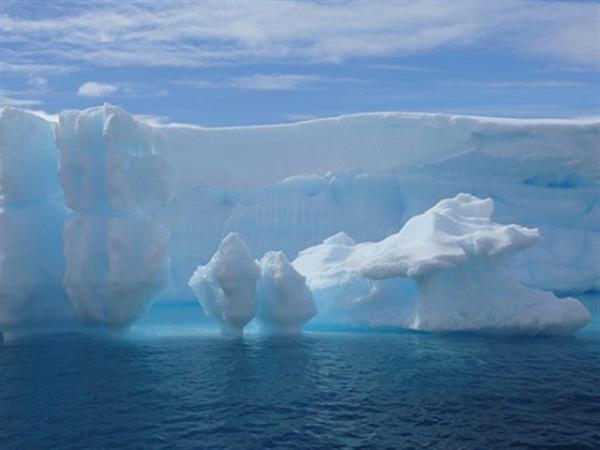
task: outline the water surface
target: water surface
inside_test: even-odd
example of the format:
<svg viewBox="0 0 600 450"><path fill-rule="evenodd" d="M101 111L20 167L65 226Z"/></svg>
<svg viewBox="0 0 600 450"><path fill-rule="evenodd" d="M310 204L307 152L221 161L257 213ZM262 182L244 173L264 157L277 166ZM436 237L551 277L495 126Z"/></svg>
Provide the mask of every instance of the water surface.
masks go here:
<svg viewBox="0 0 600 450"><path fill-rule="evenodd" d="M54 335L4 343L0 348L0 449L214 448L253 449L370 448L600 448L600 336L596 321L578 336L567 338L517 338L394 332L309 332L297 337L271 338L250 334L241 339L224 339L191 321L154 323L152 315L124 338L72 335Z"/></svg>

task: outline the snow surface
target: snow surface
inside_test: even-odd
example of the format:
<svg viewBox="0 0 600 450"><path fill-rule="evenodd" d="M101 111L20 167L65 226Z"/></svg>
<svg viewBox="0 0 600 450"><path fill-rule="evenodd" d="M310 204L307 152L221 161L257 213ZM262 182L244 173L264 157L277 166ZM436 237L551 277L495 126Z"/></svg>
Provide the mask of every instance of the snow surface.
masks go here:
<svg viewBox="0 0 600 450"><path fill-rule="evenodd" d="M256 285L260 275L260 269L251 254L246 244L238 234L230 233L223 240L215 253L207 264L203 266L198 266L189 281L189 285L193 290L207 317L214 319L218 322L224 334L235 335L240 335L243 331L244 326L254 318L257 306L256 291Z"/></svg>
<svg viewBox="0 0 600 450"><path fill-rule="evenodd" d="M260 260L261 274L257 288L258 308L256 318L263 332L273 334L294 334L299 332L302 326L317 314L316 305L311 292L307 287L305 278L294 269L283 252L277 251L272 251L265 254Z"/></svg>
<svg viewBox="0 0 600 450"><path fill-rule="evenodd" d="M558 299L553 294L523 286L509 272L506 261L514 253L535 244L539 239L539 231L515 225L500 225L491 220L494 209L493 201L459 193L455 198L443 200L426 212L410 219L400 231L381 241L356 244L345 234L339 234L326 240L320 245L303 250L293 264L298 271L307 277L308 285L314 294L321 309L334 319L361 324L398 326L429 331L472 331L534 334L572 334L592 320L589 311L577 300L572 298Z"/></svg>

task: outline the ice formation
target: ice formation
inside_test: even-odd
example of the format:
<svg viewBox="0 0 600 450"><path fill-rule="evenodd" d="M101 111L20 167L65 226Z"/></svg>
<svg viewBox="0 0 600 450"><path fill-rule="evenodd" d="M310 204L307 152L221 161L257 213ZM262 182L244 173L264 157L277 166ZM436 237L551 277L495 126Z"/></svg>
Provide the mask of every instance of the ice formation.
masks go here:
<svg viewBox="0 0 600 450"><path fill-rule="evenodd" d="M110 105L83 111L68 111L61 113L56 131L56 140L60 157L59 171L66 203L74 212L64 228L64 252L66 265L64 280L65 289L80 320L87 324L99 324L114 328L125 328L143 314L152 298L169 279L169 232L146 215L146 209L168 200L171 193L172 172L167 161L168 155L159 132L138 122L122 111Z"/></svg>
<svg viewBox="0 0 600 450"><path fill-rule="evenodd" d="M223 333L231 335L240 335L243 331L244 326L254 318L257 306L256 287L260 274L260 269L251 254L246 244L238 234L230 233L222 241L218 249L207 264L196 269L189 281L189 285L193 290L207 317L217 320Z"/></svg>
<svg viewBox="0 0 600 450"><path fill-rule="evenodd" d="M311 292L307 287L305 278L294 269L283 252L277 251L272 251L265 254L260 261L261 275L257 288L258 306L256 318L263 332L277 334L293 334L298 333L303 325L317 314L316 306Z"/></svg>
<svg viewBox="0 0 600 450"><path fill-rule="evenodd" d="M62 286L64 263L62 250L63 240L63 225L69 213L57 200L60 188L57 172L57 151L53 141L53 132L50 124L32 114L10 108L3 108L0 112L0 332L6 335L27 332L71 328L75 325L74 314Z"/></svg>
<svg viewBox="0 0 600 450"><path fill-rule="evenodd" d="M272 249L281 250L291 258L342 229L359 242L380 241L397 231L411 217L425 212L431 205L464 191L495 200L495 220L538 229L544 239L509 258L497 258L503 273L527 287L568 294L600 289L599 266L600 225L597 187L600 180L598 120L525 120L466 117L436 114L388 113L360 114L285 125L207 129L194 126L146 126L118 108L108 105L83 111L65 111L56 126L21 110L6 108L1 112L0 187L0 257L2 329L67 323L75 314L85 322L121 327L138 318L153 296L159 301L195 301L187 282L198 263L207 263L222 237L233 231L244 236L256 259ZM410 276L372 279L341 264L326 269L336 271L346 282L332 282L326 304L319 304L318 322L346 322L367 317L373 323L385 323L389 317L406 317L414 310L410 300L399 305L394 298L416 298L422 286ZM326 243L333 259L354 247L348 237L340 235ZM470 265L459 264L454 270L457 277ZM42 301L39 292L54 292Z"/></svg>
<svg viewBox="0 0 600 450"><path fill-rule="evenodd" d="M358 241L379 240L395 232L412 216L422 213L440 200L464 192L495 199L497 221L538 228L545 239L519 254L510 263L519 279L529 286L569 293L600 289L598 277L600 234L597 194L599 146L598 120L560 120L498 119L419 113L370 113L322 119L286 125L210 129L190 126L164 126L165 140L173 150L172 158L177 174L175 199L152 215L172 232L173 282L162 296L179 299L191 296L186 282L198 261L207 261L223 236L232 231L241 232L257 258L272 249L282 250L293 259L301 249L318 243L342 229Z"/></svg>
<svg viewBox="0 0 600 450"><path fill-rule="evenodd" d="M472 331L531 334L572 334L591 321L590 312L577 300L572 298L558 299L553 294L524 286L510 273L507 262L512 254L535 244L539 239L538 230L515 225L500 225L491 220L494 209L494 201L460 193L455 198L442 200L428 211L409 220L400 231L381 241L356 244L345 235L340 234L301 252L292 265L306 277L321 309L350 321L381 325L392 325L430 331Z"/></svg>

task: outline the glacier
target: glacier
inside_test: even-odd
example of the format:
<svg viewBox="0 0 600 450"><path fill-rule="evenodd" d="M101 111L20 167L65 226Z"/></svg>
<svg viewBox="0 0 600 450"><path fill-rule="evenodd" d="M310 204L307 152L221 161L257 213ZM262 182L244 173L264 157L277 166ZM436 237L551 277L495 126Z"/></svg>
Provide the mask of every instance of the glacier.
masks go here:
<svg viewBox="0 0 600 450"><path fill-rule="evenodd" d="M356 243L343 232L325 240L322 244L303 250L293 264L298 271L307 277L308 285L318 300L320 309L326 310L333 320L342 318L350 323L383 326L395 326L427 331L470 331L527 334L571 334L590 322L592 316L582 303L573 298L558 299L553 294L523 286L510 273L506 263L513 254L537 243L540 237L538 230L514 225L500 225L491 220L494 209L493 201L466 194L460 194L451 199L444 199L423 214L412 217L399 231L378 242Z"/></svg>
<svg viewBox="0 0 600 450"><path fill-rule="evenodd" d="M599 290L599 134L599 119L504 119L420 113L365 113L282 125L218 128L183 125L150 126L112 105L61 113L57 122L49 122L20 109L3 108L0 114L1 149L0 154L0 254L2 330L84 324L124 329L140 317L152 302L195 302L195 295L187 282L198 265L206 265L224 237L233 232L243 236L254 260L271 251L281 251L293 261L303 249L320 244L332 235L330 242L377 242L397 233L412 217L423 213L440 201L463 192L495 202L494 221L538 229L542 239L503 262L508 277L520 286L563 296ZM356 279L350 292L361 289L372 299L378 297L377 314L399 307L389 300L399 291L405 297L419 292L411 277L380 280ZM356 308L335 308L335 317L322 305L313 321L345 321L344 315L356 317ZM375 307L363 301L365 314Z"/></svg>

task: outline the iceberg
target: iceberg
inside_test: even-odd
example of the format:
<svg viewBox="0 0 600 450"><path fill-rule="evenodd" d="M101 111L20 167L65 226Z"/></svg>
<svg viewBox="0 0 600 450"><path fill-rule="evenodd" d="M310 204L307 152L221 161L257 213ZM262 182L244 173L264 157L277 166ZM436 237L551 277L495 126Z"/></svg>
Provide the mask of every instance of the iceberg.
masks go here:
<svg viewBox="0 0 600 450"><path fill-rule="evenodd" d="M271 334L295 334L299 332L302 326L317 314L316 305L311 292L307 287L305 278L294 269L283 252L277 251L272 251L265 254L260 261L261 273L257 288L258 307L256 318L263 332Z"/></svg>
<svg viewBox="0 0 600 450"><path fill-rule="evenodd" d="M169 161L169 150L160 131L137 121L119 108L107 104L102 107L89 109L84 111L69 110L61 113L56 131L56 142L60 152L59 172L67 205L72 209L79 212L109 209L116 211L138 207L143 209L169 200L173 193L174 173Z"/></svg>
<svg viewBox="0 0 600 450"><path fill-rule="evenodd" d="M65 272L63 283L68 296L80 321L88 325L102 325L112 330L126 328L144 314L152 299L169 280L169 231L147 216L148 209L169 199L172 192L173 176L168 161L168 151L159 132L141 123L116 107L106 105L83 111L66 111L60 114L56 132L56 141L59 152L59 171L66 204L75 211L64 227Z"/></svg>
<svg viewBox="0 0 600 450"><path fill-rule="evenodd" d="M540 238L538 230L515 225L501 225L491 220L494 210L494 201L460 193L455 198L442 200L428 211L407 221L400 231L381 241L355 244L344 234L337 235L316 246L301 251L293 266L304 275L321 309L332 311L354 322L404 327L429 331L475 331L479 332L558 335L574 333L592 320L589 311L575 298L558 299L553 294L524 286L509 272L508 263L513 254L537 243Z"/></svg>
<svg viewBox="0 0 600 450"><path fill-rule="evenodd" d="M537 228L545 239L510 259L511 271L527 286L569 294L600 289L598 276L600 235L597 184L600 179L598 119L507 119L420 113L387 113L357 114L290 124L242 127L205 128L197 126L173 125L160 127L171 151L171 160L177 174L174 199L152 212L152 216L172 232L173 281L161 295L162 299L194 299L186 284L198 261L207 261L223 236L230 232L241 232L258 259L271 248L283 251L293 260L302 249L318 244L342 229L358 241L378 241L397 231L409 218L422 213L440 200L465 192L495 200L497 221Z"/></svg>
<svg viewBox="0 0 600 450"><path fill-rule="evenodd" d="M138 211L108 215L98 214L74 214L64 227L65 242L64 249L66 268L63 283L66 291L80 321L87 325L103 325L111 330L120 330L126 328L145 313L151 300L169 280L168 250L169 235L167 231Z"/></svg>
<svg viewBox="0 0 600 450"><path fill-rule="evenodd" d="M68 211L59 201L60 184L56 170L58 157L51 125L33 114L10 108L3 108L0 113L0 332L6 336L34 332L70 329L77 327L75 317L62 285L64 262L62 250L63 242L63 226L68 216Z"/></svg>
<svg viewBox="0 0 600 450"><path fill-rule="evenodd" d="M260 269L251 254L246 244L238 234L230 233L222 241L214 255L206 265L197 267L189 281L189 285L193 290L207 317L216 320L220 326L223 334L236 336L241 335L246 324L254 318L257 306L256 289L257 282L260 276Z"/></svg>
<svg viewBox="0 0 600 450"><path fill-rule="evenodd" d="M311 321L330 323L368 323L428 329L439 328L428 310L424 292L435 292L443 276L469 277L480 266L487 284L519 293L519 298L542 298L541 290L567 296L600 289L599 269L600 221L597 187L600 179L598 119L533 120L488 118L419 113L366 113L280 125L216 128L182 125L150 126L114 106L106 105L81 111L64 111L56 124L12 107L0 111L0 256L2 331L51 327L80 322L123 328L138 318L151 302L196 301L188 282L198 264L207 265L223 236L233 233L243 235L255 259L274 249L284 252L307 281L320 312ZM453 261L447 269L437 264L451 257L443 252L422 261L406 258L390 236L438 202L463 192L493 200L495 222L523 224L514 238L491 237L491 246L509 242L507 251L494 256L468 254L464 262ZM556 317L571 300L538 301ZM372 255L355 252L367 242L379 242L390 239ZM471 296L485 297L483 284L465 282ZM321 251L312 254L316 271L299 265L316 245ZM348 265L344 255L360 254L367 266ZM543 316L539 333L553 332L549 316ZM543 239L532 246L533 237L522 229L537 229ZM495 330L508 320L500 316L487 322ZM421 265L436 270L418 275ZM517 331L532 328L526 323L514 326Z"/></svg>

